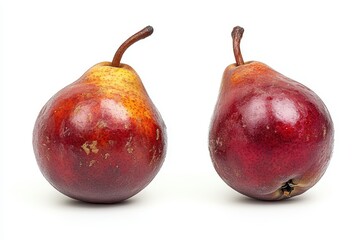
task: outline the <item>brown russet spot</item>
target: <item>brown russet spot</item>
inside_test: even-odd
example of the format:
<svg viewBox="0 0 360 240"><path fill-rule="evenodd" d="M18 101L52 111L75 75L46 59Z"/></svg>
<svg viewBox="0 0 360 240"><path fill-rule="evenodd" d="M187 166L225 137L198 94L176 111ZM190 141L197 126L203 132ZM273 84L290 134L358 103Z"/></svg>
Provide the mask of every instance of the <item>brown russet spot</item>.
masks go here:
<svg viewBox="0 0 360 240"><path fill-rule="evenodd" d="M96 140L91 142L90 141L86 141L81 147L85 152L88 156L92 151L92 153L96 153L95 154L99 152L99 149L97 147L97 142Z"/></svg>
<svg viewBox="0 0 360 240"><path fill-rule="evenodd" d="M96 160L91 160L89 163L89 167L92 167L96 162Z"/></svg>

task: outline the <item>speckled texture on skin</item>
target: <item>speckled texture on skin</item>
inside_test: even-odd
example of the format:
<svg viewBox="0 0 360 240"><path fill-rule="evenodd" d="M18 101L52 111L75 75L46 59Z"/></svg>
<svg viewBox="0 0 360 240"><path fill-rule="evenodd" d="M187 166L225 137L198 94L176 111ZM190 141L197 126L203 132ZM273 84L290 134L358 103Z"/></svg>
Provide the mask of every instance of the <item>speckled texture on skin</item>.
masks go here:
<svg viewBox="0 0 360 240"><path fill-rule="evenodd" d="M130 66L122 64L120 68L111 67L111 63L103 62L92 67L78 80L61 90L48 101L39 114L33 133L33 143L35 155L40 169L47 180L59 191L73 198L88 202L109 203L122 201L134 195L143 189L155 176L161 167L166 153L166 127L159 113L149 97L138 75Z"/></svg>
<svg viewBox="0 0 360 240"><path fill-rule="evenodd" d="M308 88L276 72L264 64L257 62L249 62L237 67L233 65L228 66L224 73L218 100L210 126L209 141L209 149L215 169L224 181L230 186L241 193L254 198L265 200L274 200L286 198L298 195L309 189L319 180L326 170L332 153L334 138L333 124L329 113L326 107L318 96ZM295 185L290 194L281 188L288 182Z"/></svg>

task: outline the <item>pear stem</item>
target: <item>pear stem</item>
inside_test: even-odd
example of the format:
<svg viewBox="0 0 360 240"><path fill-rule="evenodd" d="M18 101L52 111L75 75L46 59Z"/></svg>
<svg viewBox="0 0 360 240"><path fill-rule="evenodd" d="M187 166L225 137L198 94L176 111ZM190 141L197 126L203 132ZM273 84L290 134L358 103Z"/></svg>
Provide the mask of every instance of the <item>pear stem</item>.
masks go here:
<svg viewBox="0 0 360 240"><path fill-rule="evenodd" d="M112 66L115 67L120 67L121 63L121 59L124 53L127 49L129 47L134 43L149 36L153 33L153 27L149 26L146 27L133 35L126 40L117 50L113 58L112 62Z"/></svg>
<svg viewBox="0 0 360 240"><path fill-rule="evenodd" d="M244 63L240 48L240 42L244 32L244 30L242 27L238 26L237 26L233 28L231 35L233 39L233 49L236 62L236 66L243 65Z"/></svg>

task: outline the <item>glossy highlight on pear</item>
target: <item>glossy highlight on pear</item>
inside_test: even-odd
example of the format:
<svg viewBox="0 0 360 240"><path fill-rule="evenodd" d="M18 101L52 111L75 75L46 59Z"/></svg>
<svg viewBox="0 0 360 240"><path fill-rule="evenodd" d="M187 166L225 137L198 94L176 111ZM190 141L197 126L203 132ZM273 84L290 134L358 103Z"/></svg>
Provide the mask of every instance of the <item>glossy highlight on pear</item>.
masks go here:
<svg viewBox="0 0 360 240"><path fill-rule="evenodd" d="M236 63L228 66L224 72L218 98L210 125L209 138L209 151L215 169L221 178L233 189L249 197L262 200L277 200L286 199L302 194L316 184L326 171L332 154L334 143L334 127L329 111L321 99L309 88L289 78L274 70L265 64L257 61L244 62L240 50L240 41L245 30L237 26L232 30L233 47Z"/></svg>
<svg viewBox="0 0 360 240"><path fill-rule="evenodd" d="M148 26L132 36L123 43L115 54L112 62L102 62L95 65L88 70L76 81L57 92L45 105L40 112L35 124L33 134L33 146L38 165L42 173L52 186L65 195L78 200L94 203L114 203L123 201L137 194L149 184L159 171L165 158L167 141L166 132L166 127L160 114L151 100L139 76L131 66L120 62L123 54L128 47L139 40L152 35L153 27Z"/></svg>

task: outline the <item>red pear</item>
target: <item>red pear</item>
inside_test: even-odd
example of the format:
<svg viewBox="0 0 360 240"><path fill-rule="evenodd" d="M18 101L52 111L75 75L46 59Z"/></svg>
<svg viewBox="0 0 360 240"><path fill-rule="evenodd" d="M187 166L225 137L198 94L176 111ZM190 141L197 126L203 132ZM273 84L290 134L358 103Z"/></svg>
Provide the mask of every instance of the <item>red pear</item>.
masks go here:
<svg viewBox="0 0 360 240"><path fill-rule="evenodd" d="M122 56L126 49L135 42L152 34L153 28L149 26L132 36L121 45L115 55L112 62L102 62L92 67L73 83L67 86L54 95L45 105L40 112L36 121L33 133L33 145L36 159L41 171L47 180L58 190L69 197L87 202L100 203L113 203L122 201L131 197L146 187L159 171L164 160L166 149L166 127L159 113L149 97L138 74L130 66L120 62Z"/></svg>
<svg viewBox="0 0 360 240"><path fill-rule="evenodd" d="M230 187L243 194L256 199L267 200L275 200L286 199L303 193L316 184L323 175L327 168L331 157L334 144L334 129L332 120L327 108L321 99L309 88L279 73L263 63L254 61L248 62L243 61L240 49L240 42L244 30L240 27L235 27L232 33L236 64L231 64L225 69L218 98L213 115L210 127L209 140L209 149L213 164L218 174Z"/></svg>

